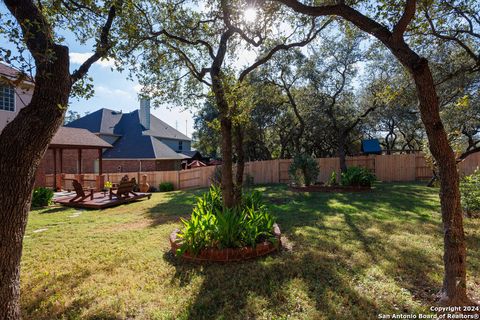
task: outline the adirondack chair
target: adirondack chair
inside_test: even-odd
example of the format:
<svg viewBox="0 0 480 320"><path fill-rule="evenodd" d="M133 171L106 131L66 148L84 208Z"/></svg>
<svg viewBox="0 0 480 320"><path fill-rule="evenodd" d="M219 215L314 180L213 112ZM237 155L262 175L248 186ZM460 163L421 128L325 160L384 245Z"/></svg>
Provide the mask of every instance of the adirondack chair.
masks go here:
<svg viewBox="0 0 480 320"><path fill-rule="evenodd" d="M114 195L115 196L119 199L131 197L130 196L131 193L134 196L138 196L133 190L136 184L136 180L133 177L130 181L126 180L126 181L122 179L116 191L111 190L110 188L110 194L109 198L112 199Z"/></svg>
<svg viewBox="0 0 480 320"><path fill-rule="evenodd" d="M88 198L90 198L90 200L93 200L94 194L94 190L92 187L89 191L89 194L86 194L83 187L77 180L73 180L72 183L74 189L76 193L76 196L68 201L71 202L81 202Z"/></svg>

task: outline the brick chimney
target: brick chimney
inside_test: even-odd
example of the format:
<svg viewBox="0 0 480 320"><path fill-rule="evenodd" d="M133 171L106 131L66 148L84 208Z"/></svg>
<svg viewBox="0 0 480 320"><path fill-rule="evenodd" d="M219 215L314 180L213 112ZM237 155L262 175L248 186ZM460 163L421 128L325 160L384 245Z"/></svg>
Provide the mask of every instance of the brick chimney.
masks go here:
<svg viewBox="0 0 480 320"><path fill-rule="evenodd" d="M141 125L146 129L144 130L149 130L150 128L150 99L142 98L140 100L140 108L139 113L140 121Z"/></svg>

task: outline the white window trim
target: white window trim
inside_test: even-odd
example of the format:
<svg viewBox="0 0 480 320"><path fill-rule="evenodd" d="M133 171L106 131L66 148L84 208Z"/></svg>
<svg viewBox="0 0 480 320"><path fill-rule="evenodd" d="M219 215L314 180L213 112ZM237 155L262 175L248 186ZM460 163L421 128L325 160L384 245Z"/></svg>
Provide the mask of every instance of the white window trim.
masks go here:
<svg viewBox="0 0 480 320"><path fill-rule="evenodd" d="M17 88L15 87L13 87L13 110L9 110L1 109L0 107L0 111L10 112L15 113L17 109L17 105L16 102L18 93L17 92ZM9 87L9 85L0 85L0 87ZM10 87L12 87L11 85Z"/></svg>

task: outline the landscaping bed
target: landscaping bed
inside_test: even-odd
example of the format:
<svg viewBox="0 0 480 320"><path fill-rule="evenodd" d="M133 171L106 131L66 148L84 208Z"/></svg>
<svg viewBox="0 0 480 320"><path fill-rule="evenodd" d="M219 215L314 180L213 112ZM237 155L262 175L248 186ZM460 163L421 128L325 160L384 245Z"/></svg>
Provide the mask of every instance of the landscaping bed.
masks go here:
<svg viewBox="0 0 480 320"><path fill-rule="evenodd" d="M280 230L268 208L265 204L260 193L254 190L243 193L241 200L232 207L224 207L220 186L212 185L208 191L198 198L189 219L181 219L184 228L176 229L170 234L170 246L173 253L185 260L198 261L207 261L228 262L245 260L265 255L277 250L280 244Z"/></svg>
<svg viewBox="0 0 480 320"><path fill-rule="evenodd" d="M310 185L312 186L296 187L291 186L289 190L296 192L369 192L373 189L369 186L337 186L317 185Z"/></svg>
<svg viewBox="0 0 480 320"><path fill-rule="evenodd" d="M274 224L273 233L277 240L276 243L269 241L265 241L258 243L255 247L247 246L239 248L207 248L203 249L196 255L189 252L184 252L180 257L186 260L200 262L235 262L260 257L274 252L280 248L281 244L281 231L277 224ZM181 246L181 241L177 236L180 230L176 229L171 233L170 238L171 249L174 255Z"/></svg>

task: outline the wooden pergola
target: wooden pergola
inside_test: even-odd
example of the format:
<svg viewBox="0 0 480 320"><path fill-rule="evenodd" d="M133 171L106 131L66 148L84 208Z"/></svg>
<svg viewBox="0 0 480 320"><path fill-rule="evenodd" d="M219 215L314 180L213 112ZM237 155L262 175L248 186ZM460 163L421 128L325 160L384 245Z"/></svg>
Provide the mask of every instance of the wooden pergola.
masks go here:
<svg viewBox="0 0 480 320"><path fill-rule="evenodd" d="M99 170L98 175L95 180L97 181L97 188L101 188L103 184L102 180L103 176L102 157L104 149L113 147L110 144L89 131L85 129L72 128L66 127L61 127L53 138L48 149L53 151L53 167L54 189L59 191L62 187L62 182L64 174L64 167L63 158L64 150L77 150L77 167L76 178L81 183L83 183L82 161L82 150L90 149L94 149L98 150ZM57 157L59 161L57 162Z"/></svg>

